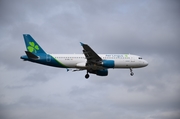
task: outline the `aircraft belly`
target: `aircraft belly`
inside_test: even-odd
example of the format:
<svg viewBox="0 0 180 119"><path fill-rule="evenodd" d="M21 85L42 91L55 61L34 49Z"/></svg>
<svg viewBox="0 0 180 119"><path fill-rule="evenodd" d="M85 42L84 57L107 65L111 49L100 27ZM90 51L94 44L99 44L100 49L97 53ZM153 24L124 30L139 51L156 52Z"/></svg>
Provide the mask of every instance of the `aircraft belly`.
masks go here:
<svg viewBox="0 0 180 119"><path fill-rule="evenodd" d="M71 68L75 67L75 63L72 61L61 61L63 64L70 68Z"/></svg>
<svg viewBox="0 0 180 119"><path fill-rule="evenodd" d="M86 62L83 60L62 60L61 62L65 65L70 68L76 68L76 65L79 63Z"/></svg>

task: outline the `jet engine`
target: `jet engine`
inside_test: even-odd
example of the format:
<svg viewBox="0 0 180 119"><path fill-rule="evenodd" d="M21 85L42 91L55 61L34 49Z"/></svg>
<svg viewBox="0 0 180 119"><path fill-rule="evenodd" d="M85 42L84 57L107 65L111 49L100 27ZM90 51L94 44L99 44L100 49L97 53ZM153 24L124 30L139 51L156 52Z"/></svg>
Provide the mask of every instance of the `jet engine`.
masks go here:
<svg viewBox="0 0 180 119"><path fill-rule="evenodd" d="M102 76L107 76L108 74L108 70L107 69L103 69L101 70L97 70L87 71L90 73L97 74L95 75Z"/></svg>
<svg viewBox="0 0 180 119"><path fill-rule="evenodd" d="M103 60L101 63L102 66L108 68L114 68L114 60Z"/></svg>

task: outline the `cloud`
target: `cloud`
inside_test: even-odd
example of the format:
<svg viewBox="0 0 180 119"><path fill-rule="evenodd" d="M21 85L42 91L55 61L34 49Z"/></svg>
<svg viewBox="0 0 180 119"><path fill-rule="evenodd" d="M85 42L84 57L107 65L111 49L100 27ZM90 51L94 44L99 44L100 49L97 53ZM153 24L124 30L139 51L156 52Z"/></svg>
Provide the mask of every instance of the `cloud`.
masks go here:
<svg viewBox="0 0 180 119"><path fill-rule="evenodd" d="M148 118L150 119L167 119L171 118L174 119L178 119L180 116L178 111L164 111L166 112L161 112L158 114L153 115Z"/></svg>
<svg viewBox="0 0 180 119"><path fill-rule="evenodd" d="M180 117L179 113L180 109L179 95L180 87L179 72L180 68L179 59L180 44L179 39L180 24L179 9L179 1L146 1L142 0L136 1L115 0L113 2L109 0L99 1L94 0L90 1L77 0L73 1L56 0L50 1L26 1L18 0L16 1L1 1L0 8L1 24L0 42L0 102L0 118L6 119L37 118L61 118L72 119L109 118L117 119L121 118L126 119L143 119L145 118L150 119L169 118L176 119ZM98 53L128 53L140 55L149 62L148 67L141 69L133 69L135 75L132 77L129 76L129 69L121 69L109 70L109 76L105 77L100 77L95 75L91 75L89 80L84 80L85 71L79 72L66 72L66 69L61 69L39 65L34 63L24 62L19 57L24 54L25 48L22 34L30 33L44 49L50 53L82 53L82 49L79 42L83 42L88 44Z"/></svg>

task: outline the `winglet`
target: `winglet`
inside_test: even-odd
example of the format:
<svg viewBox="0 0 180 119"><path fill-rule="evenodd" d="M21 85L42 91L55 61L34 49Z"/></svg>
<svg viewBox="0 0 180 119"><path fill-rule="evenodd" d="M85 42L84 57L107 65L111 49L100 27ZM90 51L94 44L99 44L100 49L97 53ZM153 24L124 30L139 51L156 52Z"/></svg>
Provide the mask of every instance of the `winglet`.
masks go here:
<svg viewBox="0 0 180 119"><path fill-rule="evenodd" d="M82 47L83 45L85 44L81 42L80 43Z"/></svg>

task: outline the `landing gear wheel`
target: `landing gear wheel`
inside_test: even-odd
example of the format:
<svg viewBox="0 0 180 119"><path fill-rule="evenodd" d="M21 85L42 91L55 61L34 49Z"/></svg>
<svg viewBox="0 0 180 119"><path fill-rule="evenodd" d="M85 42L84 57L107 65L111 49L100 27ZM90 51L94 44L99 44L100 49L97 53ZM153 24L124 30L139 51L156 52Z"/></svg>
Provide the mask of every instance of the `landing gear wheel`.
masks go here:
<svg viewBox="0 0 180 119"><path fill-rule="evenodd" d="M135 74L132 72L129 74L132 76Z"/></svg>
<svg viewBox="0 0 180 119"><path fill-rule="evenodd" d="M89 74L87 73L85 76L86 80L87 79L89 78Z"/></svg>
<svg viewBox="0 0 180 119"><path fill-rule="evenodd" d="M134 74L132 70L132 68L130 68L130 75L133 76Z"/></svg>

